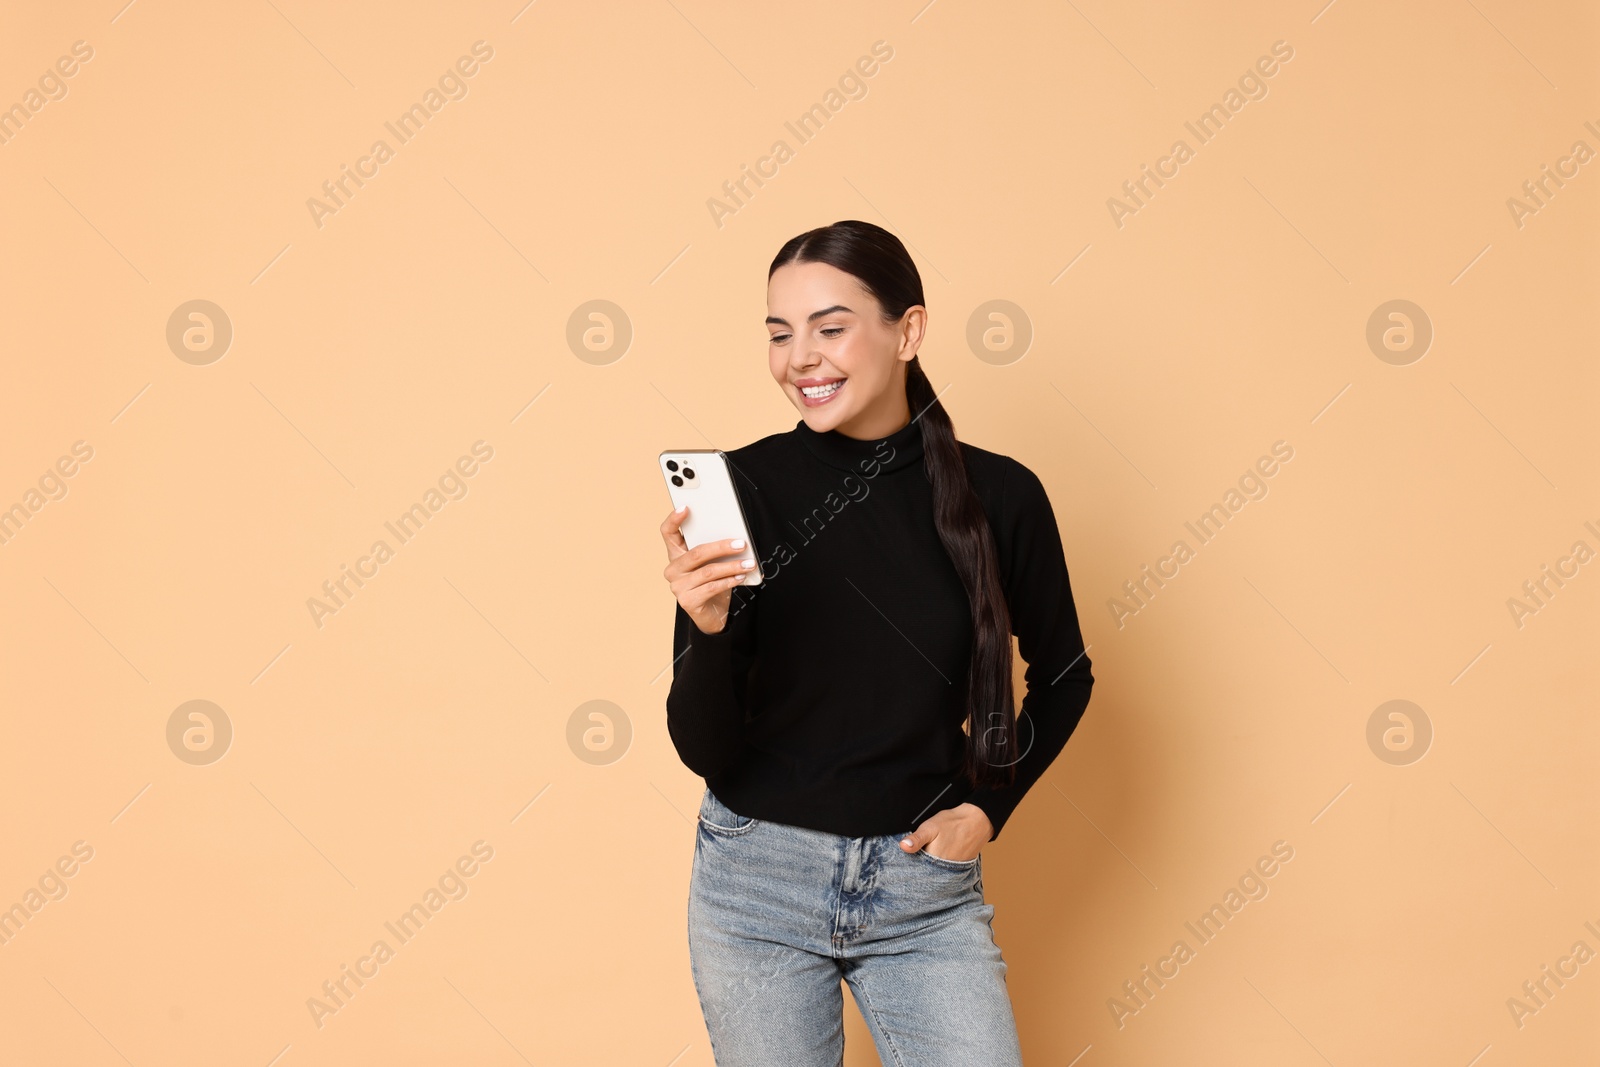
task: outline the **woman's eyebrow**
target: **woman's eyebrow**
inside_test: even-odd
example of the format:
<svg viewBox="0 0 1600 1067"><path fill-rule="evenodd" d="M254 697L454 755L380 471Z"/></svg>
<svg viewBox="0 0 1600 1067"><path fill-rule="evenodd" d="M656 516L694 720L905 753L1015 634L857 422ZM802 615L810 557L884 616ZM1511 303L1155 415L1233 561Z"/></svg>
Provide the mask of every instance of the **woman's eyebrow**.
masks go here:
<svg viewBox="0 0 1600 1067"><path fill-rule="evenodd" d="M834 305L811 313L807 318L808 323L813 322L820 318L836 312L854 313L853 310L843 305ZM786 326L792 325L787 320L776 316L768 316L765 320L765 324L774 324Z"/></svg>

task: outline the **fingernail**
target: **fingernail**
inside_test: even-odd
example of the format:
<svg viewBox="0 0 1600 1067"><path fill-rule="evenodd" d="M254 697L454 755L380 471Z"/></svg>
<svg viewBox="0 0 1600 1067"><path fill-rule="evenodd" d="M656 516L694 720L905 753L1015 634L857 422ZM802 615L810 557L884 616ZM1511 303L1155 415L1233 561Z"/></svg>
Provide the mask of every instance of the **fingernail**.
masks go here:
<svg viewBox="0 0 1600 1067"><path fill-rule="evenodd" d="M912 843L909 838L903 838L900 842L902 846L906 847L910 847Z"/></svg>
<svg viewBox="0 0 1600 1067"><path fill-rule="evenodd" d="M745 547L745 542L741 539L734 539L731 544L731 548L737 550Z"/></svg>

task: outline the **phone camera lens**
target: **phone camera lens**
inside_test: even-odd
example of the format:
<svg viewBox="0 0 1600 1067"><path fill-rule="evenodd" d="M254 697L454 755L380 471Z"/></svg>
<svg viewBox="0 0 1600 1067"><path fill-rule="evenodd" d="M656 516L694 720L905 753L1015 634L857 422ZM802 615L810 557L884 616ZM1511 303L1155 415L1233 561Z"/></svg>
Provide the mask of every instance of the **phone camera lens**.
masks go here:
<svg viewBox="0 0 1600 1067"><path fill-rule="evenodd" d="M683 471L684 476L692 480L695 477L694 472L691 468L685 467Z"/></svg>
<svg viewBox="0 0 1600 1067"><path fill-rule="evenodd" d="M671 478L672 484L677 487L682 487L684 484L683 479L675 473Z"/></svg>
<svg viewBox="0 0 1600 1067"><path fill-rule="evenodd" d="M670 459L666 461L666 466L668 470L676 472L679 468L677 461Z"/></svg>

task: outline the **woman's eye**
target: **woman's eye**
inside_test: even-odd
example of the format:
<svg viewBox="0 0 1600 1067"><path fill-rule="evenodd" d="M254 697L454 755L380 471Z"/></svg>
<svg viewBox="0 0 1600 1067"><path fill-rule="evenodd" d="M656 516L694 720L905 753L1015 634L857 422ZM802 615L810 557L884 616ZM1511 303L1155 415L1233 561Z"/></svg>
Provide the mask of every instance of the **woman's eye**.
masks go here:
<svg viewBox="0 0 1600 1067"><path fill-rule="evenodd" d="M769 336L769 343L781 343L787 340L789 336L788 334L775 334Z"/></svg>
<svg viewBox="0 0 1600 1067"><path fill-rule="evenodd" d="M823 328L820 332L826 336L831 337L835 337L844 331L844 327L831 327L827 328Z"/></svg>

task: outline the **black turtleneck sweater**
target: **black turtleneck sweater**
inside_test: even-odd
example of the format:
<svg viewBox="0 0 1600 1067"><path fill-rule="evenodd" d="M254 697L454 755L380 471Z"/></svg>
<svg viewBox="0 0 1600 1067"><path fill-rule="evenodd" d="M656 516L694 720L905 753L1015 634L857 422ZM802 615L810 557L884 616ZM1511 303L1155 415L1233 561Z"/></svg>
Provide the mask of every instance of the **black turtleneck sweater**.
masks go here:
<svg viewBox="0 0 1600 1067"><path fill-rule="evenodd" d="M668 732L681 758L729 808L743 816L851 836L905 833L939 810L970 802L986 811L997 838L1012 811L1065 745L1085 710L1093 684L1053 511L1041 480L1017 460L960 442L961 453L992 530L1014 635L1027 668L1017 730L1022 756L1010 788L972 790L958 774L964 744L965 696L973 632L968 595L936 531L919 421L875 442L812 429L801 419L793 429L727 452L762 570L763 585L734 587L725 629L706 635L675 601L674 676L666 702Z"/></svg>

